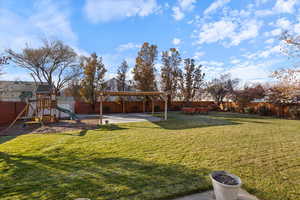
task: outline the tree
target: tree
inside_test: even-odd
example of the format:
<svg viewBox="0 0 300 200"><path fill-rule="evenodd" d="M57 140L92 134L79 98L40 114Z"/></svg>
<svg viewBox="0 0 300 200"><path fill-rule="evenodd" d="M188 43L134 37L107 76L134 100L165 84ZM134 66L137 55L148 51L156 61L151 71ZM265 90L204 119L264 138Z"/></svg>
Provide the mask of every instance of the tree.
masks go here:
<svg viewBox="0 0 300 200"><path fill-rule="evenodd" d="M82 99L81 96L80 91L81 87L80 82L78 79L73 79L75 80L70 81L67 86L64 90L63 92L65 96L69 96L73 97L76 101L80 101Z"/></svg>
<svg viewBox="0 0 300 200"><path fill-rule="evenodd" d="M0 56L0 75L4 74L2 72L3 69L1 68L5 65L10 64L8 62L11 58L7 56Z"/></svg>
<svg viewBox="0 0 300 200"><path fill-rule="evenodd" d="M162 63L163 65L161 69L161 85L162 91L167 92L168 92L168 105L171 105L171 101L176 95L178 89L179 83L178 85L179 79L180 70L179 66L182 60L179 53L175 48L172 48L168 51L166 51L162 52Z"/></svg>
<svg viewBox="0 0 300 200"><path fill-rule="evenodd" d="M180 94L187 105L191 101L193 101L195 96L198 91L199 93L202 85L203 85L205 73L202 73L201 67L202 69L202 65L197 66L195 65L195 61L189 58L184 60L184 72L180 71L179 76L179 87L181 94Z"/></svg>
<svg viewBox="0 0 300 200"><path fill-rule="evenodd" d="M82 60L80 66L82 67L83 71L83 78L81 82L81 86L80 93L84 100L95 108L95 106L97 99L97 92L103 90L105 87L104 77L107 70L106 70L104 65L102 62L102 58L97 56L96 53L92 53L90 57L82 57Z"/></svg>
<svg viewBox="0 0 300 200"><path fill-rule="evenodd" d="M250 102L251 102L257 99L263 99L265 96L265 90L262 85L259 84L251 87L249 86L244 86L244 88L240 90L236 90L233 92L233 96L234 100L239 106L242 111Z"/></svg>
<svg viewBox="0 0 300 200"><path fill-rule="evenodd" d="M54 90L57 95L61 89L65 87L68 82L77 77L81 74L81 70L77 61L77 55L72 48L62 42L57 40L53 41L47 41L45 40L42 47L36 48L25 47L20 54L10 49L6 51L11 58L13 63L20 67L27 69L30 73L35 82L41 84L45 82L51 86Z"/></svg>
<svg viewBox="0 0 300 200"><path fill-rule="evenodd" d="M141 91L153 91L157 90L157 86L156 82L155 77L156 70L154 65L157 57L157 46L155 45L150 45L149 43L145 42L142 46L140 50L136 59L136 63L134 68L133 71L134 76L133 76L135 88Z"/></svg>
<svg viewBox="0 0 300 200"><path fill-rule="evenodd" d="M223 103L225 97L227 97L233 93L235 87L238 85L239 81L238 79L231 79L231 78L230 74L224 74L217 78L216 78L208 82L206 89L207 93L214 99L215 103L219 106Z"/></svg>
<svg viewBox="0 0 300 200"><path fill-rule="evenodd" d="M278 104L282 104L295 103L299 101L300 93L300 70L297 65L290 68L285 68L277 70L272 73L273 78L277 79L277 83L268 90L268 101ZM300 57L300 37L291 36L288 32L284 32L280 38L285 42L285 48L282 49L290 58L296 59Z"/></svg>
<svg viewBox="0 0 300 200"><path fill-rule="evenodd" d="M117 75L117 85L118 91L126 91L126 78L128 70L129 67L127 62L126 61L125 59L118 68Z"/></svg>

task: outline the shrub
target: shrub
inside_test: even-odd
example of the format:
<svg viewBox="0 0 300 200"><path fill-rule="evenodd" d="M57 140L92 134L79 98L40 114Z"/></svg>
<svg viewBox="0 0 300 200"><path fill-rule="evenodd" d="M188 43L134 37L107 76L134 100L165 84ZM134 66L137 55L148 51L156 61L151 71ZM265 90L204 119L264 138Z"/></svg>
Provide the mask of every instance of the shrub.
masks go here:
<svg viewBox="0 0 300 200"><path fill-rule="evenodd" d="M235 107L230 106L226 108L226 111L231 112L236 112L236 111Z"/></svg>
<svg viewBox="0 0 300 200"><path fill-rule="evenodd" d="M161 111L160 106L156 105L154 108L155 113L156 112L160 112Z"/></svg>
<svg viewBox="0 0 300 200"><path fill-rule="evenodd" d="M259 115L264 116L271 116L272 114L271 110L266 106L262 106L260 107L259 107L258 111Z"/></svg>
<svg viewBox="0 0 300 200"><path fill-rule="evenodd" d="M176 106L172 106L171 109L171 111L180 111L181 109L181 107L177 105Z"/></svg>
<svg viewBox="0 0 300 200"><path fill-rule="evenodd" d="M300 119L300 107L298 106L294 106L289 109L290 116L294 119Z"/></svg>
<svg viewBox="0 0 300 200"><path fill-rule="evenodd" d="M250 114L254 114L255 113L255 109L252 107L245 107L244 110L244 112Z"/></svg>
<svg viewBox="0 0 300 200"><path fill-rule="evenodd" d="M103 108L103 112L106 113L110 113L111 110L109 106L104 106Z"/></svg>

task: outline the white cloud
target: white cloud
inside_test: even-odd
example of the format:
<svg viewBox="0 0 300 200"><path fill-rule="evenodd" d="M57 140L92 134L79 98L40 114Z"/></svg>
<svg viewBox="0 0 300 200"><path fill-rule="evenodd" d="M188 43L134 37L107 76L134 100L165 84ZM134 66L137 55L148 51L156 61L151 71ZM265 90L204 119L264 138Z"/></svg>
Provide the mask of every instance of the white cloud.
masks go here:
<svg viewBox="0 0 300 200"><path fill-rule="evenodd" d="M295 13L295 7L298 2L299 4L299 1L297 0L277 0L273 8L270 9L258 10L254 13L256 13L256 16L263 17L278 14L284 13L293 14Z"/></svg>
<svg viewBox="0 0 300 200"><path fill-rule="evenodd" d="M294 31L296 34L300 34L300 23L296 24L294 26Z"/></svg>
<svg viewBox="0 0 300 200"><path fill-rule="evenodd" d="M295 9L294 8L296 4L299 1L295 0L277 0L275 5L273 9L275 11L279 13L290 13L290 14L294 13Z"/></svg>
<svg viewBox="0 0 300 200"><path fill-rule="evenodd" d="M239 59L232 59L231 58L230 63L235 64L237 64L241 62Z"/></svg>
<svg viewBox="0 0 300 200"><path fill-rule="evenodd" d="M249 52L243 55L242 56L250 60L255 60L263 58L268 58L272 55L277 56L275 55L280 55L281 53L281 45L275 45L277 46L270 47L266 47L265 50L262 50L252 53Z"/></svg>
<svg viewBox="0 0 300 200"><path fill-rule="evenodd" d="M92 23L107 22L114 20L118 20L123 19L129 17L138 16L142 17L147 16L156 12L160 9L160 7L155 0L99 0L86 0L84 8L84 11L87 17Z"/></svg>
<svg viewBox="0 0 300 200"><path fill-rule="evenodd" d="M172 41L173 45L177 46L181 43L181 39L177 38L174 38Z"/></svg>
<svg viewBox="0 0 300 200"><path fill-rule="evenodd" d="M208 23L203 24L199 31L197 36L198 40L198 44L209 43L220 42L218 41L228 40L229 42L230 43L227 42L226 46L234 46L239 45L242 41L250 39L257 37L260 29L262 25L262 22L256 21L255 19L242 21L242 23L238 23L232 19L222 19L222 20L214 22Z"/></svg>
<svg viewBox="0 0 300 200"><path fill-rule="evenodd" d="M4 73L1 77L0 75L0 80L14 81L18 80L27 81L34 81L33 79L28 72L24 69L19 68L18 70L13 70L15 71L9 70L4 70Z"/></svg>
<svg viewBox="0 0 300 200"><path fill-rule="evenodd" d="M276 21L276 26L284 30L289 29L290 28L292 24L291 23L288 19L284 18L281 18Z"/></svg>
<svg viewBox="0 0 300 200"><path fill-rule="evenodd" d="M237 27L238 26L231 21L224 20L220 20L220 21L208 23L203 25L201 28L201 30L198 36L198 42L199 44L206 43L210 43L217 42L221 40L224 40L225 38L232 37L233 33Z"/></svg>
<svg viewBox="0 0 300 200"><path fill-rule="evenodd" d="M178 20L182 20L185 16L185 13L183 12L187 11L191 11L193 10L195 6L194 4L195 4L197 0L178 0L177 3L178 5L173 7L172 10L173 11L173 15L171 15L175 18L173 19L180 21Z"/></svg>
<svg viewBox="0 0 300 200"><path fill-rule="evenodd" d="M262 58L267 58L272 55L275 54L277 54L281 52L281 46L279 45L277 45L271 48L268 48L268 49L261 52L260 52L258 56Z"/></svg>
<svg viewBox="0 0 300 200"><path fill-rule="evenodd" d="M194 8L194 3L196 3L196 0L179 0L179 4L182 10L193 10Z"/></svg>
<svg viewBox="0 0 300 200"><path fill-rule="evenodd" d="M77 36L76 35L73 31L71 27L71 24L68 16L68 12L66 11L62 11L62 7L66 5L63 5L60 6L51 1L46 0L42 0L35 4L35 10L37 10L37 12L29 18L29 23L37 27L44 33L50 36L58 37L61 39L72 41L77 40Z"/></svg>
<svg viewBox="0 0 300 200"><path fill-rule="evenodd" d="M233 78L237 78L241 79L244 83L247 82L252 81L261 82L265 82L269 80L271 72L272 72L272 68L274 64L278 63L278 60L271 60L267 61L264 61L256 63L247 61L240 63L237 64L225 72L231 74Z"/></svg>
<svg viewBox="0 0 300 200"><path fill-rule="evenodd" d="M264 42L268 44L273 44L275 40L272 38L269 39Z"/></svg>
<svg viewBox="0 0 300 200"><path fill-rule="evenodd" d="M171 15L175 18L174 19L179 21L179 20L183 19L185 15L181 10L179 7L174 7L172 8L173 12L173 15Z"/></svg>
<svg viewBox="0 0 300 200"><path fill-rule="evenodd" d="M224 63L219 61L200 61L200 65L201 64L205 66L220 67L224 66Z"/></svg>
<svg viewBox="0 0 300 200"><path fill-rule="evenodd" d="M217 0L211 4L210 5L204 12L205 15L209 14L213 12L222 7L231 1L232 0Z"/></svg>
<svg viewBox="0 0 300 200"><path fill-rule="evenodd" d="M264 35L267 37L274 36L278 36L282 33L282 29L278 28L276 28L270 31L265 33Z"/></svg>
<svg viewBox="0 0 300 200"><path fill-rule="evenodd" d="M237 45L241 43L241 41L249 39L254 38L258 35L260 27L262 26L262 23L255 20L249 20L251 21L247 21L243 27L242 25L240 32L234 34L231 39L231 44L233 45Z"/></svg>
<svg viewBox="0 0 300 200"><path fill-rule="evenodd" d="M197 51L197 53L196 51L193 57L195 60L199 60L200 58L201 57L205 55L205 52L201 51Z"/></svg>
<svg viewBox="0 0 300 200"><path fill-rule="evenodd" d="M41 44L41 39L46 38L60 39L72 46L76 46L77 40L77 36L72 29L67 8L67 6L62 4L47 0L42 0L35 3L33 9L30 13L30 15L19 15L12 10L2 9L0 7L0 25L1 29L6 31L0 31L1 43L1 48L11 48L17 50L23 48L27 44L32 47L35 47Z"/></svg>
<svg viewBox="0 0 300 200"><path fill-rule="evenodd" d="M130 42L128 43L119 45L117 48L117 51L121 51L120 52L134 49L138 48L142 45L138 44L137 44Z"/></svg>

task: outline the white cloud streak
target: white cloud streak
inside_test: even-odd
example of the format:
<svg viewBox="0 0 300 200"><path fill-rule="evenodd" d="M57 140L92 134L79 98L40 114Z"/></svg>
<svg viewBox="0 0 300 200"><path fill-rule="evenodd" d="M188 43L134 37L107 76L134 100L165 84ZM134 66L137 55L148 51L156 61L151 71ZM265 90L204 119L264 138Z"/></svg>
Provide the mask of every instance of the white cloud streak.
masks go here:
<svg viewBox="0 0 300 200"><path fill-rule="evenodd" d="M160 8L155 0L86 0L84 8L84 12L88 19L93 23L100 23L124 19L130 17L138 16L140 17L144 17L157 12Z"/></svg>

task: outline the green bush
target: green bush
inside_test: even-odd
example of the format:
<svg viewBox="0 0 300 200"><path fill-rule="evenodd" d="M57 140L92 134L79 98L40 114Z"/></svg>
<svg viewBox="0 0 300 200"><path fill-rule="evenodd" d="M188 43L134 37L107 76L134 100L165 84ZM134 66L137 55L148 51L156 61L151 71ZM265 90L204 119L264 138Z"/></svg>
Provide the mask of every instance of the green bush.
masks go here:
<svg viewBox="0 0 300 200"><path fill-rule="evenodd" d="M106 113L110 113L111 110L109 106L104 106L103 108L103 112Z"/></svg>
<svg viewBox="0 0 300 200"><path fill-rule="evenodd" d="M161 111L160 106L156 105L154 108L155 113L156 112L160 112Z"/></svg>
<svg viewBox="0 0 300 200"><path fill-rule="evenodd" d="M252 107L245 107L244 110L245 113L251 114L255 114L255 109Z"/></svg>
<svg viewBox="0 0 300 200"><path fill-rule="evenodd" d="M259 115L264 116L271 116L272 114L271 110L266 106L262 106L260 107L259 107L258 111Z"/></svg>

